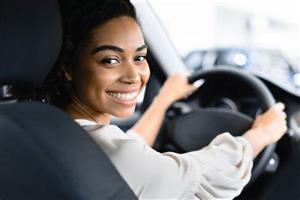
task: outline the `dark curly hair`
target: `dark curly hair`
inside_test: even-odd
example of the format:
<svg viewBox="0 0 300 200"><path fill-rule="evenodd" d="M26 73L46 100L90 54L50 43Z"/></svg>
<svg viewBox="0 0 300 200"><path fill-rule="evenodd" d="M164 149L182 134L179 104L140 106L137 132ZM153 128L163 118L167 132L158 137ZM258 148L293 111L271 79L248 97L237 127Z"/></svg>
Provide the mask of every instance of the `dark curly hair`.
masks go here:
<svg viewBox="0 0 300 200"><path fill-rule="evenodd" d="M46 101L61 108L63 108L70 103L72 92L72 83L67 81L65 77L65 71L77 65L81 50L87 43L93 30L109 21L111 19L123 16L128 16L132 18L137 22L138 21L134 7L129 0L87 0L83 1L77 1L75 4L71 5L62 4L64 27L64 36L63 43L59 57L55 66L48 75L43 87L45 91L44 98Z"/></svg>

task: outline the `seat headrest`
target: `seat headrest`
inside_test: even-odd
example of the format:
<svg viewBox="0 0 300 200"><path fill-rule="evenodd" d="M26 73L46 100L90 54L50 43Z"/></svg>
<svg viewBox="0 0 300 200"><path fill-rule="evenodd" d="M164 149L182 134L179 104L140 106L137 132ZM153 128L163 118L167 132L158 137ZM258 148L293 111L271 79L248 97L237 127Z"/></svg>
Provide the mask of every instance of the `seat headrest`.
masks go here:
<svg viewBox="0 0 300 200"><path fill-rule="evenodd" d="M59 6L57 1L53 0L28 0L24 1L16 0L1 0L0 3L0 72L0 85L13 84L25 84L23 83L37 84L42 82L51 68L54 64L58 56L62 40L62 26Z"/></svg>

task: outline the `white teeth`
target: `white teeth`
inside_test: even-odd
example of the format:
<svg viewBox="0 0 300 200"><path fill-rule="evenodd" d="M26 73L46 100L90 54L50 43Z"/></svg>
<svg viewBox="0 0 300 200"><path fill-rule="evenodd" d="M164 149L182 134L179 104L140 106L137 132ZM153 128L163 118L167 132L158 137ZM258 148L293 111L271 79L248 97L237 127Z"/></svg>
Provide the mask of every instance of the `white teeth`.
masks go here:
<svg viewBox="0 0 300 200"><path fill-rule="evenodd" d="M137 97L138 93L138 92L122 93L112 92L108 92L108 94L114 98L126 101L132 100Z"/></svg>

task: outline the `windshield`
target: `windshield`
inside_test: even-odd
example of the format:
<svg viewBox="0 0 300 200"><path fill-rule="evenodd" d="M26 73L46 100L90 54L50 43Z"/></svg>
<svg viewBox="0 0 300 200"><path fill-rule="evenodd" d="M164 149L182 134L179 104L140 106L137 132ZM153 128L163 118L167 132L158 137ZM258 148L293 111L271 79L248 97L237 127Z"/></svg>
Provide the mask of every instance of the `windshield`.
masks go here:
<svg viewBox="0 0 300 200"><path fill-rule="evenodd" d="M300 82L299 78L300 66L300 2L296 0L280 0L276 1L266 0L251 0L246 1L228 0L149 0L151 5L159 18L176 49L191 71L210 68L222 65L241 68L263 76L268 79L300 94Z"/></svg>
<svg viewBox="0 0 300 200"><path fill-rule="evenodd" d="M222 0L162 0L149 0L179 52L183 57L195 49L206 49L232 46L237 47L252 47L281 50L286 54L299 59L300 55L300 37L299 39L300 32L299 28L300 24L300 2L296 0L280 0L276 1L266 0L242 1Z"/></svg>

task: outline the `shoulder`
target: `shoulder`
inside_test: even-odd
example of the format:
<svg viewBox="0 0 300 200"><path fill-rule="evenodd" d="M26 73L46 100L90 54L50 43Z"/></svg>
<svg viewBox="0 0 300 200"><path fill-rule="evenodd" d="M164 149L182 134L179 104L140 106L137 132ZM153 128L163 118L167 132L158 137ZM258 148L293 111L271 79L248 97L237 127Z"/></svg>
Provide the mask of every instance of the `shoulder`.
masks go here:
<svg viewBox="0 0 300 200"><path fill-rule="evenodd" d="M115 125L109 125L99 124L93 121L88 120L84 119L75 119L75 122L81 126L84 129L89 132L105 132L105 131L121 133L124 134L124 133L120 128Z"/></svg>

